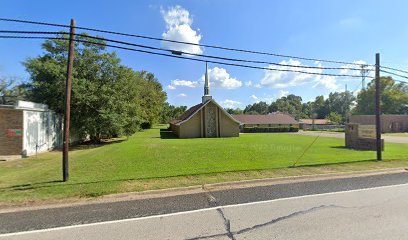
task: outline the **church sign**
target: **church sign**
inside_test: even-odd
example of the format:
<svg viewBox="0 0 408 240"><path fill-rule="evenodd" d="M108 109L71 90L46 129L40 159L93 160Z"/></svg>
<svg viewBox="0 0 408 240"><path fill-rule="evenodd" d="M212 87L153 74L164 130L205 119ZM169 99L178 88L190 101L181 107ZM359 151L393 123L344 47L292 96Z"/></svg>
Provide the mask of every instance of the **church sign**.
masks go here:
<svg viewBox="0 0 408 240"><path fill-rule="evenodd" d="M358 137L363 138L376 138L376 130L375 125L359 125L358 128Z"/></svg>

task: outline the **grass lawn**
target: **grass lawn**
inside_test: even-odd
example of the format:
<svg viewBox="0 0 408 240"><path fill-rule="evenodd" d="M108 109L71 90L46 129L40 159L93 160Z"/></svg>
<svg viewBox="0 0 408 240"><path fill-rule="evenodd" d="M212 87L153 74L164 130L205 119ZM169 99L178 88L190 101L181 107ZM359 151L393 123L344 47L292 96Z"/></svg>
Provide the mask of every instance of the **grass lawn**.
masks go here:
<svg viewBox="0 0 408 240"><path fill-rule="evenodd" d="M336 171L345 171L392 167L408 166L408 145L386 143L384 155L385 162L374 162L376 154L372 151L357 151L344 148L344 140L340 139L320 137L299 161L296 168L290 168L296 160L317 137L283 133L242 134L239 138L189 139L160 138L160 129L156 128L135 134L126 141L96 146L82 147L70 152L70 181L66 183L61 182L61 153L57 151L41 154L36 157L0 163L0 205L54 199L85 197L93 197L112 193L185 186L235 180L320 173Z"/></svg>
<svg viewBox="0 0 408 240"><path fill-rule="evenodd" d="M408 137L408 133L386 133L381 135L390 136L405 137Z"/></svg>

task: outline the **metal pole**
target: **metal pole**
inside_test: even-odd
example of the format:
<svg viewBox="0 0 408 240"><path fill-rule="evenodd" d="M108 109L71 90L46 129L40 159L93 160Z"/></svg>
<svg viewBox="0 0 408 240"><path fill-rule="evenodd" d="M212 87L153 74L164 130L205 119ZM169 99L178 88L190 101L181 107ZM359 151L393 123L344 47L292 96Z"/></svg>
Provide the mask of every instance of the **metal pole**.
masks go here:
<svg viewBox="0 0 408 240"><path fill-rule="evenodd" d="M64 182L68 181L69 177L68 160L68 156L70 136L70 131L69 133L70 125L70 107L71 99L72 77L72 73L74 56L75 26L75 20L71 19L68 54L67 75L66 81L65 104L64 124L63 143L63 180Z"/></svg>
<svg viewBox="0 0 408 240"><path fill-rule="evenodd" d="M382 156L381 135L381 114L380 95L381 97L380 88L380 55L378 52L376 55L375 76L375 104L376 134L376 143L377 159L378 161L382 160Z"/></svg>

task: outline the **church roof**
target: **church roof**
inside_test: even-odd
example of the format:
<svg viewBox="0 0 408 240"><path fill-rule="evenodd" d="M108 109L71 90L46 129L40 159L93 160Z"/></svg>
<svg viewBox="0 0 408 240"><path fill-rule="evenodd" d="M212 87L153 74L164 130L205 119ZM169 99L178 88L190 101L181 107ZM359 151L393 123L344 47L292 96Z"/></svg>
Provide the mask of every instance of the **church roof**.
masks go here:
<svg viewBox="0 0 408 240"><path fill-rule="evenodd" d="M277 113L273 114L263 115L233 115L233 119L234 118L242 124L298 124L298 122L291 116L287 114Z"/></svg>
<svg viewBox="0 0 408 240"><path fill-rule="evenodd" d="M192 116L194 115L194 113L198 111L203 105L204 107L204 103L201 103L194 106L193 106L183 113L182 115L175 119L170 122L172 124L176 124L180 122L184 121L188 119Z"/></svg>
<svg viewBox="0 0 408 240"><path fill-rule="evenodd" d="M223 108L213 99L211 99L203 103L198 104L190 108L179 117L178 118L171 121L170 120L170 124L172 124L179 125L188 120L201 110L201 109L209 103L212 102L222 110L229 118L235 122L239 123L239 121L238 121L234 118Z"/></svg>

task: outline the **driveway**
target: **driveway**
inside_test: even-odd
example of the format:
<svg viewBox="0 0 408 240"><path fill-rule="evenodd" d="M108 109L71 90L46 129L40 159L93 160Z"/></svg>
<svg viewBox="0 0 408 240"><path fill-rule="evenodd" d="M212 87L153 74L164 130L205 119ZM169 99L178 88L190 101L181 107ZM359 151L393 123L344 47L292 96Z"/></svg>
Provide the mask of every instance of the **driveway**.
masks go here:
<svg viewBox="0 0 408 240"><path fill-rule="evenodd" d="M297 134L308 136L318 136L323 137L340 138L344 138L346 134L342 133L329 133L315 132L309 131L305 132L303 131L299 131ZM408 137L389 136L383 135L382 134L382 138L386 141L384 142L399 143L408 144Z"/></svg>

